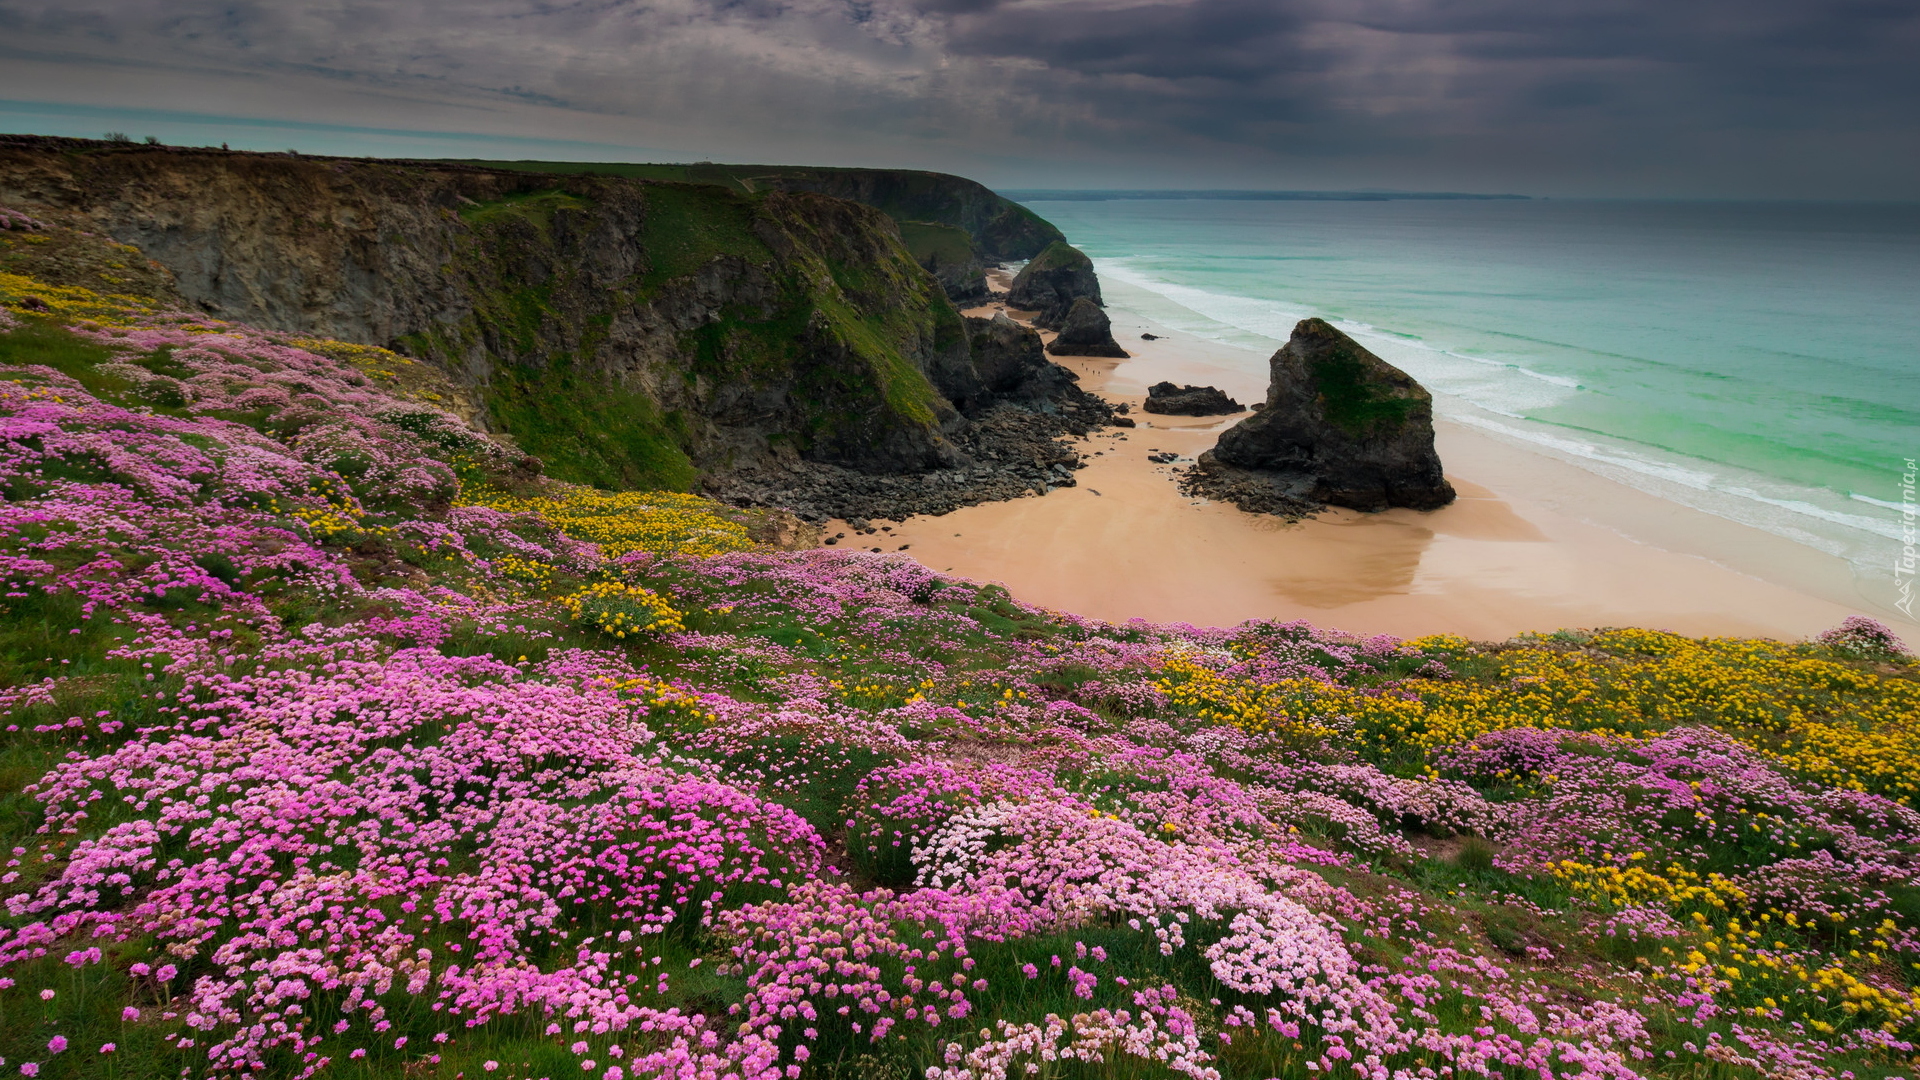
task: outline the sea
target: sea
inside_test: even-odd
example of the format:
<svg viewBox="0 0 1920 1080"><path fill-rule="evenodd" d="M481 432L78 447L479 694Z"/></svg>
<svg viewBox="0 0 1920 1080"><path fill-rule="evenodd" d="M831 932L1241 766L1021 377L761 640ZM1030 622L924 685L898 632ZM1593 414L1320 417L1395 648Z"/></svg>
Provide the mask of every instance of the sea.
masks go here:
<svg viewBox="0 0 1920 1080"><path fill-rule="evenodd" d="M1257 373L1302 317L1324 317L1435 392L1438 415L1538 449L1666 499L1759 528L1853 563L1863 594L1885 608L1899 602L1897 563L1911 539L1914 458L1920 455L1920 205L1527 199L1067 199L1029 196L1022 202L1061 228L1138 314L1180 331L1241 347Z"/></svg>

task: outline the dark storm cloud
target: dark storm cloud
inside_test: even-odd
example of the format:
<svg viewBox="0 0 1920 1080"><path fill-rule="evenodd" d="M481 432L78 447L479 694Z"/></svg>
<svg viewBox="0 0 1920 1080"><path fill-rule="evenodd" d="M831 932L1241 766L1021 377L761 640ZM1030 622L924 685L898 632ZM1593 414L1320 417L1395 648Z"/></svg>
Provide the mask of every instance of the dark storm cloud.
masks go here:
<svg viewBox="0 0 1920 1080"><path fill-rule="evenodd" d="M1801 0L810 0L381 0L0 0L0 96L106 105L115 94L204 111L225 100L235 112L302 111L300 118L397 126L466 125L467 129L713 148L732 157L780 155L953 167L1005 182L1460 186L1637 192L1913 196L1920 163L1920 7L1909 0L1812 3Z"/></svg>

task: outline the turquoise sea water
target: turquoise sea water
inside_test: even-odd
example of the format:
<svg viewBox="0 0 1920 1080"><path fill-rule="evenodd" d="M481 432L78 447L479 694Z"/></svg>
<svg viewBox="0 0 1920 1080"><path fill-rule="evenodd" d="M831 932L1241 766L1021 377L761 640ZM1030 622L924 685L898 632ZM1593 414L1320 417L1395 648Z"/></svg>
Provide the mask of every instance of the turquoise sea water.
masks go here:
<svg viewBox="0 0 1920 1080"><path fill-rule="evenodd" d="M1141 314L1182 330L1245 346L1258 368L1300 317L1326 317L1438 393L1441 414L1551 448L1610 476L1853 560L1873 578L1888 574L1899 549L1902 463L1920 452L1920 205L1697 203L1596 201L1268 202L1198 200L1074 202L1029 202L1093 257L1104 281L1124 283Z"/></svg>

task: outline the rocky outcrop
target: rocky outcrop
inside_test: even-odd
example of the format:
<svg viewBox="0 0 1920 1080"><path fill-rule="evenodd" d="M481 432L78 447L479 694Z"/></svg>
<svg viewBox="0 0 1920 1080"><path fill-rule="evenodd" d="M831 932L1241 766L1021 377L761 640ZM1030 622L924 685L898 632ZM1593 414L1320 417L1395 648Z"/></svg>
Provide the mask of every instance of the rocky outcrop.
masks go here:
<svg viewBox="0 0 1920 1080"><path fill-rule="evenodd" d="M968 317L967 322L973 363L985 393L1000 401L1031 400L1053 396L1065 391L1076 381L1072 372L1047 360L1037 331L1013 321L1002 312L990 318Z"/></svg>
<svg viewBox="0 0 1920 1080"><path fill-rule="evenodd" d="M607 487L727 488L732 476L870 475L991 474L989 413L1015 405L988 391L972 360L969 328L930 275L904 251L894 221L870 206L810 192L743 193L722 187L598 175L548 175L464 166L112 145L87 141L0 135L0 202L114 237L167 268L186 304L218 316L286 332L391 347L451 374L488 430L510 434L555 477ZM1043 390L1015 395L1048 439L1100 420L1069 384L1056 401Z"/></svg>
<svg viewBox="0 0 1920 1080"><path fill-rule="evenodd" d="M1060 321L1058 335L1046 350L1054 355L1126 358L1130 356L1112 337L1110 321L1105 313L1093 300L1083 296L1075 299L1065 318Z"/></svg>
<svg viewBox="0 0 1920 1080"><path fill-rule="evenodd" d="M1203 454L1185 484L1191 492L1234 502L1244 510L1299 516L1326 504L1370 511L1399 507L1428 510L1449 504L1455 497L1434 447L1431 395L1408 375L1379 358L1321 319L1298 322L1287 344L1270 358L1271 382L1265 407L1222 434L1215 448Z"/></svg>
<svg viewBox="0 0 1920 1080"><path fill-rule="evenodd" d="M1007 305L1020 310L1037 312L1034 325L1047 329L1059 329L1077 299L1084 297L1103 307L1098 281L1091 260L1083 253L1062 241L1051 244L1027 263L1011 282L1007 298Z"/></svg>
<svg viewBox="0 0 1920 1080"><path fill-rule="evenodd" d="M1166 415L1202 416L1231 414L1243 411L1243 406L1216 388L1209 386L1185 386L1162 381L1150 387L1142 409L1147 412Z"/></svg>

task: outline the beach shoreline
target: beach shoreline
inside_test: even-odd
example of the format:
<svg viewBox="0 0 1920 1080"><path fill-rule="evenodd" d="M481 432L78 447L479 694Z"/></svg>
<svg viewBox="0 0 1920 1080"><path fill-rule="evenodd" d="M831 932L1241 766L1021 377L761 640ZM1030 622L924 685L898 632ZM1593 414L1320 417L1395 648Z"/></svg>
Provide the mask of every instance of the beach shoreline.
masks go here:
<svg viewBox="0 0 1920 1080"><path fill-rule="evenodd" d="M1242 417L1167 417L1141 412L1147 386L1160 380L1213 385L1247 405L1265 397L1265 362L1249 367L1246 350L1179 332L1118 306L1108 309L1128 360L1055 356L1088 390L1132 407L1135 429L1108 428L1078 442L1087 462L1072 488L900 522L875 535L855 535L845 522L829 522L828 535L845 532L841 545L905 551L930 568L979 581L1000 583L1026 602L1116 622L1132 619L1230 627L1248 619L1303 620L1356 633L1457 634L1483 641L1566 628L1634 625L1704 636L1809 637L1856 613L1885 621L1910 642L1920 641L1920 628L1861 596L1849 563L1784 538L1686 507L1593 474L1533 446L1443 419L1436 423L1437 448L1461 499L1438 511L1393 510L1373 515L1335 508L1297 524L1180 494L1176 476ZM1005 309L999 303L967 309L978 316Z"/></svg>

